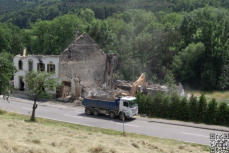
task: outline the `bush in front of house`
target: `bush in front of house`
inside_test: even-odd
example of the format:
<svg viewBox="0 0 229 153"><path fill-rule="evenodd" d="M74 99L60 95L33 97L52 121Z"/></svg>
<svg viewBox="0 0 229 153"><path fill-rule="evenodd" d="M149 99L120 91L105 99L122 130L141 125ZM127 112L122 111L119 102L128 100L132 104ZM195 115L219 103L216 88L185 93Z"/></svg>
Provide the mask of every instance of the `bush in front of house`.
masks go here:
<svg viewBox="0 0 229 153"><path fill-rule="evenodd" d="M192 95L189 99L189 100L185 97L180 97L176 95L170 95L172 96L164 95L163 95L159 93L154 96L141 94L137 93L137 98L139 109L139 113L141 114L145 114L150 117L157 117L161 118L179 120L184 121L188 121L202 123L221 125L229 126L229 108L227 104L226 103L222 103L218 104L215 99L212 99L212 100L208 102L205 96L201 95L199 99L196 97Z"/></svg>

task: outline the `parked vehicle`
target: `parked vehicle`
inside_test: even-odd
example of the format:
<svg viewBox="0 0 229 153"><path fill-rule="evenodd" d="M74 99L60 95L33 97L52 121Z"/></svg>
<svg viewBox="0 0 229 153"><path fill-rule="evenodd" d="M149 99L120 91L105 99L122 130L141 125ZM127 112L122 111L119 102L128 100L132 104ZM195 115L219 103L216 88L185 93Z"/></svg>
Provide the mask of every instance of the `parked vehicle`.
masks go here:
<svg viewBox="0 0 229 153"><path fill-rule="evenodd" d="M84 105L85 109L85 113L89 115L92 114L98 116L96 115L102 114L109 115L112 119L118 116L121 120L125 120L127 118L132 118L136 115L138 114L138 108L135 97L125 96L127 97L122 97L117 99L113 101L109 101L97 99L84 98L82 104Z"/></svg>

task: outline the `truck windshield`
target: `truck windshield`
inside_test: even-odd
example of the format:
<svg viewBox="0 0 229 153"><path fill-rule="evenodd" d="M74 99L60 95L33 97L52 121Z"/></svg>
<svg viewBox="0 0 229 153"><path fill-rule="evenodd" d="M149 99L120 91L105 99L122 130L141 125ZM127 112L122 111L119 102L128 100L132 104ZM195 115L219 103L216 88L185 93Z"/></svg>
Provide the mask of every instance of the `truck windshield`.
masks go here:
<svg viewBox="0 0 229 153"><path fill-rule="evenodd" d="M133 101L129 101L129 107L132 108L136 106L137 106L137 101L135 100L131 100Z"/></svg>

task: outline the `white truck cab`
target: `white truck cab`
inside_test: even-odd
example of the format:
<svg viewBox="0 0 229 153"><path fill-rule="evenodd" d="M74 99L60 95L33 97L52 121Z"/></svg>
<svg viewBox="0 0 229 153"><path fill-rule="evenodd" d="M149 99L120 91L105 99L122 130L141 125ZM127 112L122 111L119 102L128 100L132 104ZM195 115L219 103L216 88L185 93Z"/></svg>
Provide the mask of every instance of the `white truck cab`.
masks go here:
<svg viewBox="0 0 229 153"><path fill-rule="evenodd" d="M136 100L136 98L134 97L128 96L124 96L126 97L121 97L121 98L119 102L119 110L120 118L126 117L127 118L131 118L136 115L138 114L138 106Z"/></svg>

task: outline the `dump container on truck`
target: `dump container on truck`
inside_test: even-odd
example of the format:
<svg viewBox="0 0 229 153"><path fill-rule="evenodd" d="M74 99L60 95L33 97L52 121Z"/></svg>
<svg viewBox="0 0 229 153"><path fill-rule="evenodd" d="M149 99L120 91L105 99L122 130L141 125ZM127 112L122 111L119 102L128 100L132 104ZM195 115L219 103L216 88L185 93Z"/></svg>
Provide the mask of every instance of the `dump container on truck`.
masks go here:
<svg viewBox="0 0 229 153"><path fill-rule="evenodd" d="M89 115L91 114L96 115L103 114L108 115L111 117L109 118L114 118L118 116L119 116L120 119L131 118L136 115L138 114L138 108L135 97L121 97L123 98L118 98L113 101L109 100L104 100L88 98L84 98L82 104L84 105L85 109L85 113Z"/></svg>

